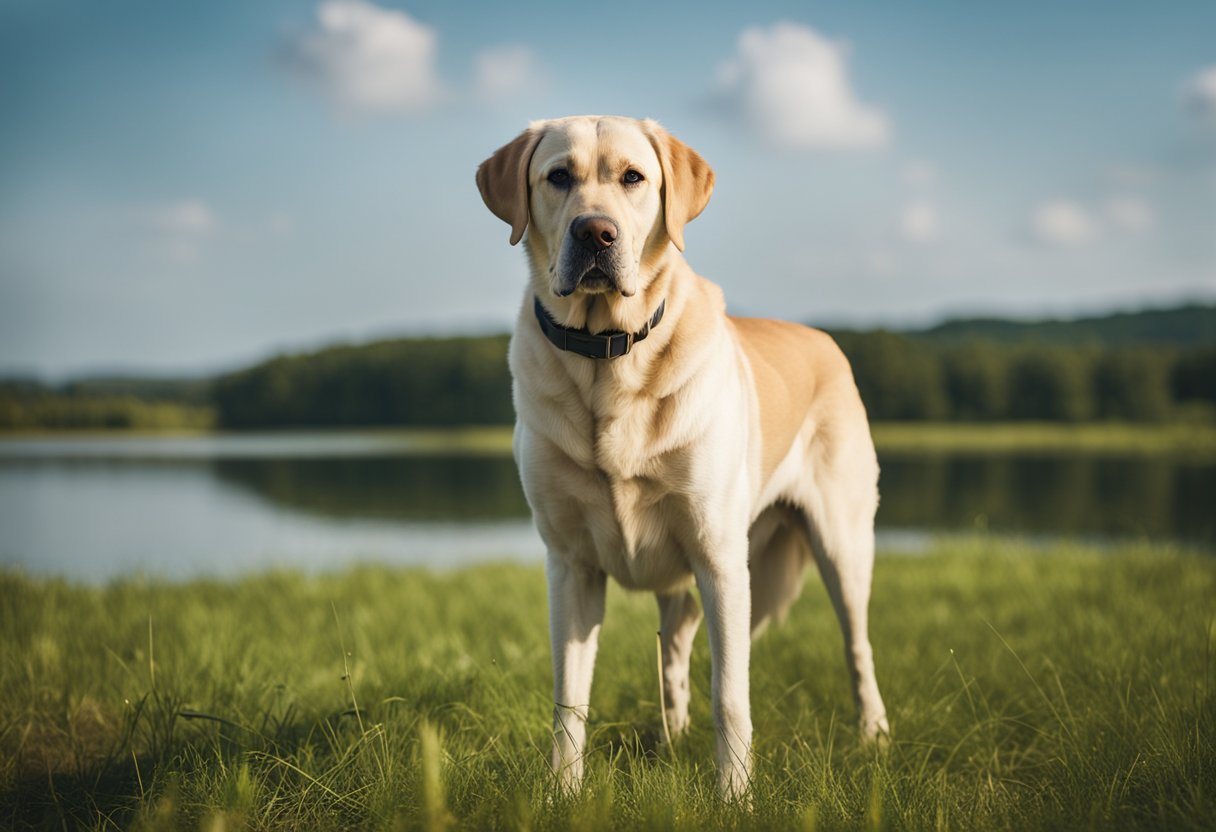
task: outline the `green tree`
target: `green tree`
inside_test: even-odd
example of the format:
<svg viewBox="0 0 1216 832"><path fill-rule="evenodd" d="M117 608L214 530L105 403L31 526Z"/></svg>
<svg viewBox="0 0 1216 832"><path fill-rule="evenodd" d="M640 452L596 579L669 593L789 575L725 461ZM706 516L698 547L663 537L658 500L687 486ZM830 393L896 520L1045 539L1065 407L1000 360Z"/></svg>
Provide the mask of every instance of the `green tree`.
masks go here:
<svg viewBox="0 0 1216 832"><path fill-rule="evenodd" d="M860 393L872 419L917 420L947 418L950 414L949 402L946 392L941 363L934 347L885 330L866 333L842 333L836 337L851 362Z"/></svg>
<svg viewBox="0 0 1216 832"><path fill-rule="evenodd" d="M1139 421L1161 421L1169 416L1171 409L1171 398L1169 386L1168 355L1159 350L1143 348L1118 348L1106 351L1095 362L1093 375L1096 416L1109 419Z"/></svg>
<svg viewBox="0 0 1216 832"><path fill-rule="evenodd" d="M1008 350L998 348L988 341L973 339L963 345L945 350L942 354L943 373L951 411L957 420L992 420L1007 417L1010 391Z"/></svg>
<svg viewBox="0 0 1216 832"><path fill-rule="evenodd" d="M1016 419L1078 421L1091 417L1094 410L1087 355L1075 349L1059 347L1029 347L1018 351L1013 358L1010 369L1010 396L1009 415Z"/></svg>
<svg viewBox="0 0 1216 832"><path fill-rule="evenodd" d="M310 354L276 358L240 372L221 377L214 383L213 394L221 425L228 428L362 426L434 426L508 423L513 419L510 380L505 358L507 340L506 336L474 338L406 339L357 346L338 346Z"/></svg>
<svg viewBox="0 0 1216 832"><path fill-rule="evenodd" d="M1200 401L1216 404L1216 344L1183 353L1175 362L1171 372L1170 385L1173 398L1177 401Z"/></svg>

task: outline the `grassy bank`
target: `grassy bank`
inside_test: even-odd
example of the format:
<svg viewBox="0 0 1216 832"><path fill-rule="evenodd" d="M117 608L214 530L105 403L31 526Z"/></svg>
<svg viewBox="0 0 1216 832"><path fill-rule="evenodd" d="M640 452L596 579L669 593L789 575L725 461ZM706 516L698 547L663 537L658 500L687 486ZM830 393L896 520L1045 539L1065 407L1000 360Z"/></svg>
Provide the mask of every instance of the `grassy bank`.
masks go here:
<svg viewBox="0 0 1216 832"><path fill-rule="evenodd" d="M752 676L757 762L752 811L722 806L714 797L707 652L702 628L693 667L693 730L670 754L660 750L652 599L611 590L594 690L587 790L575 801L552 796L546 769L550 683L543 573L538 567L490 566L440 575L369 567L318 578L289 573L179 585L128 581L96 589L9 574L0 581L0 826L187 828L493 828L1204 829L1216 824L1216 667L1212 658L1216 560L1157 548L1100 553L1074 547L1045 551L982 540L946 545L927 558L881 558L874 591L873 639L896 738L886 756L871 755L857 746L838 630L816 577L787 622L756 643Z"/></svg>
<svg viewBox="0 0 1216 832"><path fill-rule="evenodd" d="M917 453L932 452L955 453L1008 453L1029 452L1052 453L1147 454L1170 454L1216 458L1216 424L1204 422L1183 422L1152 424L1109 422L1066 423L1062 422L874 422L871 427L878 451L886 453ZM415 447L428 452L510 453L511 427L474 427L464 429L412 430L400 432L415 438Z"/></svg>
<svg viewBox="0 0 1216 832"><path fill-rule="evenodd" d="M1206 422L1146 424L1111 422L1008 422L986 423L914 422L877 422L872 425L874 440L880 452L894 453L931 451L997 453L1027 452L1129 454L1172 454L1209 457L1216 456L1216 424Z"/></svg>

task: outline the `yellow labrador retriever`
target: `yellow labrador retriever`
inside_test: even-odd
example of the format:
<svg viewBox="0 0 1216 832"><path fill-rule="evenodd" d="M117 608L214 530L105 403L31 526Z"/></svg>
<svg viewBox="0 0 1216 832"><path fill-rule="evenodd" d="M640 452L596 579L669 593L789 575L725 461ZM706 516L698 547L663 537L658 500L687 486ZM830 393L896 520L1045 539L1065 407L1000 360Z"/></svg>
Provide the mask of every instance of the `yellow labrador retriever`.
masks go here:
<svg viewBox="0 0 1216 832"><path fill-rule="evenodd" d="M563 787L576 790L582 778L588 704L608 575L627 588L654 592L658 601L667 720L676 734L688 727L690 651L701 614L691 589L694 581L705 609L712 657L712 698L720 788L727 798L745 794L750 777L752 728L749 703L749 640L771 619L780 618L800 592L804 567L815 559L839 617L863 736L869 740L888 730L867 631L878 470L865 412L847 362L829 335L780 321L729 317L721 290L684 261L684 227L707 206L715 176L702 157L654 123L617 117L572 117L534 123L480 166L476 180L487 207L511 227L510 243L524 242L532 274L509 350L517 418L513 447L525 493L546 546L555 697L553 766Z"/></svg>

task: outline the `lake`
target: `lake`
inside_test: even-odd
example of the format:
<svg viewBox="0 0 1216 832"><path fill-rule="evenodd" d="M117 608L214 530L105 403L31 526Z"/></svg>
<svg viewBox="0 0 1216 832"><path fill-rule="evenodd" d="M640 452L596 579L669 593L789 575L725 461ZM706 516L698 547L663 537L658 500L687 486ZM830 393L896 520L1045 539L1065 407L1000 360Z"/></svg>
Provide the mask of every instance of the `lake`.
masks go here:
<svg viewBox="0 0 1216 832"><path fill-rule="evenodd" d="M280 566L322 571L367 561L445 568L492 560L541 561L544 548L532 527L511 457L479 443L444 452L406 432L348 432L215 435L192 437L0 438L0 566L95 583L137 573L178 580L201 576L223 577ZM1216 461L1167 455L919 453L880 453L882 500L877 522L880 551L920 552L938 535L982 531L1044 539L1067 535L1099 542L1138 537L1212 550L1216 540Z"/></svg>

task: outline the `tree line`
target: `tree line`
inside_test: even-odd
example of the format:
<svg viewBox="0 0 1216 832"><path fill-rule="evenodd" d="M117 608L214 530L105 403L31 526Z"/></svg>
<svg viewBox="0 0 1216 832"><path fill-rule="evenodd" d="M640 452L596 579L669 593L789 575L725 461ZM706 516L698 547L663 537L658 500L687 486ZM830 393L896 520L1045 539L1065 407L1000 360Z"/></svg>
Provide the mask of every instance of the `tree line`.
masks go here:
<svg viewBox="0 0 1216 832"><path fill-rule="evenodd" d="M205 431L216 427L215 409L210 400L210 384L192 380L163 392L159 383L125 379L113 388L107 383L72 383L56 386L30 380L0 380L0 431L93 430L180 430Z"/></svg>
<svg viewBox="0 0 1216 832"><path fill-rule="evenodd" d="M1107 341L1010 337L1008 322L983 322L913 333L838 330L832 333L850 360L864 401L873 420L1066 421L1106 420L1156 422L1180 418L1216 421L1216 308L1203 308L1204 318L1188 306L1183 317L1152 313L1153 338L1145 338L1146 322L1127 315L1076 329L1088 338L1103 327L1125 333L1138 330L1143 342L1113 336ZM330 427L495 425L513 422L510 379L506 361L508 335L473 337L396 339L273 358L246 369L204 380L90 379L55 388L32 381L0 383L0 429L217 427L231 429ZM1189 334L1170 344L1169 325ZM1062 324L1053 324L1053 334L1067 333Z"/></svg>
<svg viewBox="0 0 1216 832"><path fill-rule="evenodd" d="M1209 416L1216 411L1216 345L1196 348L1127 346L1007 345L981 340L944 344L886 331L834 333L838 343L852 362L858 386L872 420L1010 420L1081 421L1094 419L1147 422L1164 421L1195 410ZM395 341L273 360L215 381L212 397L220 426L232 428L419 425L423 426L509 424L514 418L506 362L506 336L501 337Z"/></svg>
<svg viewBox="0 0 1216 832"><path fill-rule="evenodd" d="M400 339L359 346L339 346L304 355L278 357L242 371L219 377L213 383L212 398L221 428L325 427L344 426L438 426L510 424L513 420L510 378L506 363L508 335L435 339Z"/></svg>
<svg viewBox="0 0 1216 832"><path fill-rule="evenodd" d="M1216 345L1200 347L1047 345L1037 344L1004 345L980 339L944 344L883 331L835 333L837 340L852 363L858 386L872 420L945 420L968 421L1029 420L1074 422L1092 420L1159 422L1191 413L1211 416L1216 403Z"/></svg>

